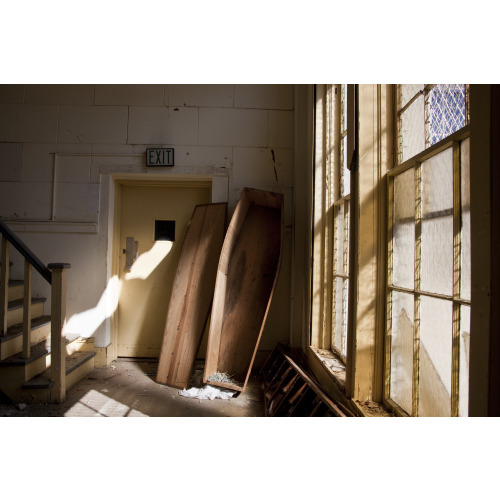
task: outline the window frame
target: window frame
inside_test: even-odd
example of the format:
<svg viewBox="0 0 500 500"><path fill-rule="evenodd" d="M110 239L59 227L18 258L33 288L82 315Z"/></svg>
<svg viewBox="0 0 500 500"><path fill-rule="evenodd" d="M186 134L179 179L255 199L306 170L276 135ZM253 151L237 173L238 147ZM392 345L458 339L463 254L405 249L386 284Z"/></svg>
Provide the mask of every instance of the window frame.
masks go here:
<svg viewBox="0 0 500 500"><path fill-rule="evenodd" d="M418 416L419 390L419 350L420 328L420 297L425 296L452 301L452 326L451 409L451 416L458 416L459 409L460 339L460 309L462 305L470 306L472 301L461 298L461 273L461 216L462 212L461 195L461 142L470 137L470 123L390 170L387 175L387 252L385 336L384 349L384 384L383 403L398 416L409 416L409 414L390 397L391 371L392 299L392 291L410 294L414 296L412 398L412 416ZM420 260L421 238L421 207L419 203L421 184L421 166L423 162L450 148L453 152L453 286L452 295L433 293L420 290L421 264ZM414 285L413 290L393 285L393 233L394 181L397 176L411 169L415 172L415 234ZM399 132L400 129L400 112L396 108L395 118ZM394 157L401 158L399 148ZM396 143L400 144L399 134Z"/></svg>
<svg viewBox="0 0 500 500"><path fill-rule="evenodd" d="M349 129L347 92L352 95L353 89L347 90L350 86L343 84L316 85L315 106L315 128L316 132L315 145L314 194L313 237L311 330L309 344L314 349L329 351L345 366L348 358L349 317L344 314L344 307L348 307L348 314L351 314L349 303L350 224L349 217L351 211L350 180L348 193L344 193L344 167L348 169L350 165L343 165L349 161L352 133ZM341 335L341 349L335 345L335 316L337 312L335 306L337 280L342 280L343 297L341 314L345 317L345 335ZM338 236L338 226L335 222L335 216L340 207L344 209L343 234L341 238L342 248L337 248ZM337 273L337 260L339 251L343 252L343 268L341 273ZM344 384L345 374L341 378ZM347 280L348 286L343 286Z"/></svg>

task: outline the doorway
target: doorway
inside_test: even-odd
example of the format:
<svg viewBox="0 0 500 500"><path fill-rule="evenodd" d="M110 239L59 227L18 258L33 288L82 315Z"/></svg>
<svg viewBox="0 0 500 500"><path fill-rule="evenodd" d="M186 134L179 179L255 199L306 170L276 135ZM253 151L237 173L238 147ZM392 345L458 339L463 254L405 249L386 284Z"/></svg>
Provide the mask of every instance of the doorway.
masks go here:
<svg viewBox="0 0 500 500"><path fill-rule="evenodd" d="M134 357L155 358L159 356L173 281L182 245L195 205L211 203L211 182L173 182L158 185L152 182L144 182L122 181L120 185L120 202L117 208L119 235L117 253L118 273L122 286L117 312L117 357Z"/></svg>

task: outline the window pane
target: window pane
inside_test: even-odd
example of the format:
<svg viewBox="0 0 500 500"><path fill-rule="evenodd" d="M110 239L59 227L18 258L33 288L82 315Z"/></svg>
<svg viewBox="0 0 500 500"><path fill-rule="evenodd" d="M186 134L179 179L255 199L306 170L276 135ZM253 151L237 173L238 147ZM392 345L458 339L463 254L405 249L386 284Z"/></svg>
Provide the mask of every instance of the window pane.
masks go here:
<svg viewBox="0 0 500 500"><path fill-rule="evenodd" d="M401 136L402 158L403 162L424 150L425 146L425 125L424 105L425 101L423 95L420 95L401 115Z"/></svg>
<svg viewBox="0 0 500 500"><path fill-rule="evenodd" d="M342 84L341 87L341 133L342 133L346 130L347 126L347 84Z"/></svg>
<svg viewBox="0 0 500 500"><path fill-rule="evenodd" d="M344 151L345 159L344 163L343 180L343 188L344 196L350 194L350 171L348 167L351 166L347 164L348 161L347 156L347 148L345 148Z"/></svg>
<svg viewBox="0 0 500 500"><path fill-rule="evenodd" d="M428 138L427 143L429 146L434 144L445 138L466 125L466 104L465 106L466 90L464 84L436 84L429 92L427 97L428 113Z"/></svg>
<svg viewBox="0 0 500 500"><path fill-rule="evenodd" d="M347 343L348 323L348 319L349 299L348 301L349 293L349 279L345 279L343 285L343 310L342 314L343 318L342 339L341 352L344 357L347 357Z"/></svg>
<svg viewBox="0 0 500 500"><path fill-rule="evenodd" d="M451 147L422 163L422 221L421 244L421 289L430 292L452 295L453 285L453 152Z"/></svg>
<svg viewBox="0 0 500 500"><path fill-rule="evenodd" d="M403 108L418 92L423 91L425 84L403 84L399 86L400 88L400 103L399 109Z"/></svg>
<svg viewBox="0 0 500 500"><path fill-rule="evenodd" d="M334 264L334 270L335 274L343 274L344 264L344 253L343 249L344 245L344 205L343 203L334 207L335 240L334 241L335 246L334 257L337 260Z"/></svg>
<svg viewBox="0 0 500 500"><path fill-rule="evenodd" d="M348 201L345 205L346 216L344 223L345 223L344 232L346 243L344 247L344 256L345 270L345 274L348 275L349 273L349 236L350 218L349 220L350 214L350 206Z"/></svg>
<svg viewBox="0 0 500 500"><path fill-rule="evenodd" d="M394 401L410 415L412 414L413 345L414 323L414 299L413 295L397 292L392 292L392 326L391 333L392 337L391 344L391 366L390 397Z"/></svg>
<svg viewBox="0 0 500 500"><path fill-rule="evenodd" d="M347 135L341 139L341 178L340 182L341 190L340 196L347 196L350 192L350 172L348 163L347 152Z"/></svg>
<svg viewBox="0 0 500 500"><path fill-rule="evenodd" d="M460 347L460 361L459 384L459 416L468 416L469 388L469 362L470 340L470 307L462 305L461 310Z"/></svg>
<svg viewBox="0 0 500 500"><path fill-rule="evenodd" d="M415 193L414 170L410 169L395 177L394 182L394 198L393 253L393 284L399 286L413 289L414 285L414 258L415 236Z"/></svg>
<svg viewBox="0 0 500 500"><path fill-rule="evenodd" d="M348 315L348 281L341 278L336 278L335 283L334 319L334 332L333 339L334 347L346 358L347 319Z"/></svg>
<svg viewBox="0 0 500 500"><path fill-rule="evenodd" d="M462 220L461 249L461 297L468 300L471 300L471 260L470 211L470 140L468 138L461 142L461 186Z"/></svg>
<svg viewBox="0 0 500 500"><path fill-rule="evenodd" d="M451 388L452 366L452 302L429 297L421 296L420 318L419 381L419 416L451 416Z"/></svg>

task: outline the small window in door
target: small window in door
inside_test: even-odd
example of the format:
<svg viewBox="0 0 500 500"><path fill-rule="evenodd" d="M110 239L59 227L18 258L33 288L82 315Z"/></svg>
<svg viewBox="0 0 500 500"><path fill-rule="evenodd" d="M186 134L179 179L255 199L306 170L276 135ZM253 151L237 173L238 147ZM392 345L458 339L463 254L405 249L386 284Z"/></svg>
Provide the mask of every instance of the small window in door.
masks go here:
<svg viewBox="0 0 500 500"><path fill-rule="evenodd" d="M169 220L155 220L155 241L168 241L175 242L175 221Z"/></svg>

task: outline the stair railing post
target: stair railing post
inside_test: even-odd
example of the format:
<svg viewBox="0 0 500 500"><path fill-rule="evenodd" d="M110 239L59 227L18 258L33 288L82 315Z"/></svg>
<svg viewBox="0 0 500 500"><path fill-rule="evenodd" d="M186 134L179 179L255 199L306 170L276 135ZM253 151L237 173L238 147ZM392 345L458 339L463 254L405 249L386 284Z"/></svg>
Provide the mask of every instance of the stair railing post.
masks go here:
<svg viewBox="0 0 500 500"><path fill-rule="evenodd" d="M70 264L60 263L52 263L47 266L52 273L51 300L51 379L54 383L51 400L54 402L63 402L66 396L66 346L64 330L66 319L66 271L71 267Z"/></svg>
<svg viewBox="0 0 500 500"><path fill-rule="evenodd" d="M28 359L31 354L31 312L32 278L32 267L29 261L25 258L24 277L23 308L23 355L24 359Z"/></svg>
<svg viewBox="0 0 500 500"><path fill-rule="evenodd" d="M1 262L0 277L0 336L5 336L7 333L8 294L9 268L9 243L6 237L2 237L1 246L1 257L0 264Z"/></svg>

